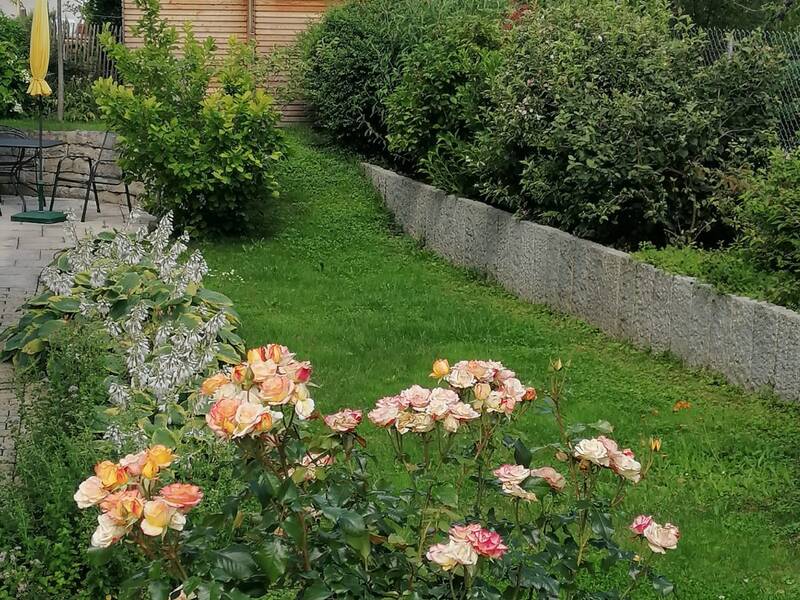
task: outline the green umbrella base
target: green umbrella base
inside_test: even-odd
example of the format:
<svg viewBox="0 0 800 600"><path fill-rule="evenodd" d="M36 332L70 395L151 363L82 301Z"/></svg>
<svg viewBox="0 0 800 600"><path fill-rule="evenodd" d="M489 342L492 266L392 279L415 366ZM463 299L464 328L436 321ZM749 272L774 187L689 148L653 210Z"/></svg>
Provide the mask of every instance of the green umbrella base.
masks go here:
<svg viewBox="0 0 800 600"><path fill-rule="evenodd" d="M27 211L11 215L10 220L17 222L24 222L42 224L50 224L63 222L67 219L65 213L56 211Z"/></svg>

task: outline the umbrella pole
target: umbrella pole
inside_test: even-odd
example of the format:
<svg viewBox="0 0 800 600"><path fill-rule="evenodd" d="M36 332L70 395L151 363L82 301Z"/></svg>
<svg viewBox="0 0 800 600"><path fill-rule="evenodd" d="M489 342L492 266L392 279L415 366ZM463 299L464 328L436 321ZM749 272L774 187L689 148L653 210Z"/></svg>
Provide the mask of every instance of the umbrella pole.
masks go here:
<svg viewBox="0 0 800 600"><path fill-rule="evenodd" d="M43 100L42 96L38 96L39 122L39 127L38 131L39 135L38 159L37 170L37 190L39 211L43 213L45 204L43 176L43 149L42 145L43 135Z"/></svg>

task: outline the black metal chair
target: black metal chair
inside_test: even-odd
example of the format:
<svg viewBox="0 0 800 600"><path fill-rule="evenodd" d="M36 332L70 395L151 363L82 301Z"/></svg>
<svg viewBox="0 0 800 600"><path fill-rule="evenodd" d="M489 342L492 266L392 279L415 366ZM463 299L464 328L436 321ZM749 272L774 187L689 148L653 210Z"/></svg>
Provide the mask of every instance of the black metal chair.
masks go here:
<svg viewBox="0 0 800 600"><path fill-rule="evenodd" d="M23 210L27 210L25 198L19 187L24 185L20 178L20 174L23 168L35 164L36 154L26 157L26 148L19 148L12 154L0 156L0 177L8 178L13 185L15 192L22 201ZM0 126L0 135L22 138L28 137L22 130L16 128L5 126ZM0 196L0 204L2 199ZM0 209L0 216L2 212Z"/></svg>
<svg viewBox="0 0 800 600"><path fill-rule="evenodd" d="M115 185L124 184L128 210L132 212L132 204L129 186L121 170L118 175L114 173L102 172L101 168L105 166L116 166L116 160L112 157L113 149L107 146L110 132L106 131L96 158L80 155L65 155L58 162L51 195L50 208L52 212L59 182L66 182L86 185L86 189L81 218L81 222L85 221L86 214L90 193L93 193L97 212L101 213L97 184L108 185ZM62 165L65 160L71 160L74 166L75 161L85 161L88 165L88 171L85 178L80 178L81 173L75 173L70 171L68 176L62 175Z"/></svg>

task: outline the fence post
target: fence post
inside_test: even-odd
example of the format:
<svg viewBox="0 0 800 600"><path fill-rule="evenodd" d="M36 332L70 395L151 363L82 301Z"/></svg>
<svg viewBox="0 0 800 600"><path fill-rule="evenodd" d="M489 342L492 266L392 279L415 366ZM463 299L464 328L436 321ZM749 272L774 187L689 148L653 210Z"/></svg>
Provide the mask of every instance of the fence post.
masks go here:
<svg viewBox="0 0 800 600"><path fill-rule="evenodd" d="M729 59L733 59L734 49L734 35L731 31L728 36L727 45L727 55Z"/></svg>
<svg viewBox="0 0 800 600"><path fill-rule="evenodd" d="M57 8L56 12L57 46L57 117L59 121L63 121L64 117L64 39L62 9L62 0L57 0L56 3Z"/></svg>

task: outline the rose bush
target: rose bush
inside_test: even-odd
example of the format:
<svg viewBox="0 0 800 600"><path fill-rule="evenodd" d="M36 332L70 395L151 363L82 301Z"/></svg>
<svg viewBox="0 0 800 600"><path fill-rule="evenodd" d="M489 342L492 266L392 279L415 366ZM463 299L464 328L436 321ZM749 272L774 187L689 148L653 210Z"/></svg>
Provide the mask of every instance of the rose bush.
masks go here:
<svg viewBox="0 0 800 600"><path fill-rule="evenodd" d="M216 439L237 449L233 469L247 484L218 511L188 527L183 515L201 501L201 490L187 483L160 484L175 459L167 448L156 446L113 462L101 462L75 495L80 506L99 505L103 511L93 545L105 546L123 538L141 548L147 559L144 569L126 584L128 588L144 587L179 598L257 598L274 589L296 590L298 598L626 598L645 580L662 596L673 592L673 585L654 571L653 560L677 546L681 534L673 524L659 525L652 516L640 515L633 523L615 524L627 488L648 475L661 446L653 439L640 459L609 436L613 429L607 422L567 425L564 412L565 365L554 360L543 398L498 361L435 361L431 375L436 387L414 386L378 400L366 419L385 434L405 484L390 485L368 468L374 459L365 440L361 410L345 409L322 416L313 398L312 365L278 343L249 350L246 361L210 375L200 386L197 408ZM532 448L515 430L519 419L553 417L560 436L554 442ZM610 571L618 563L627 564L629 578L603 594L587 586L586 574Z"/></svg>

